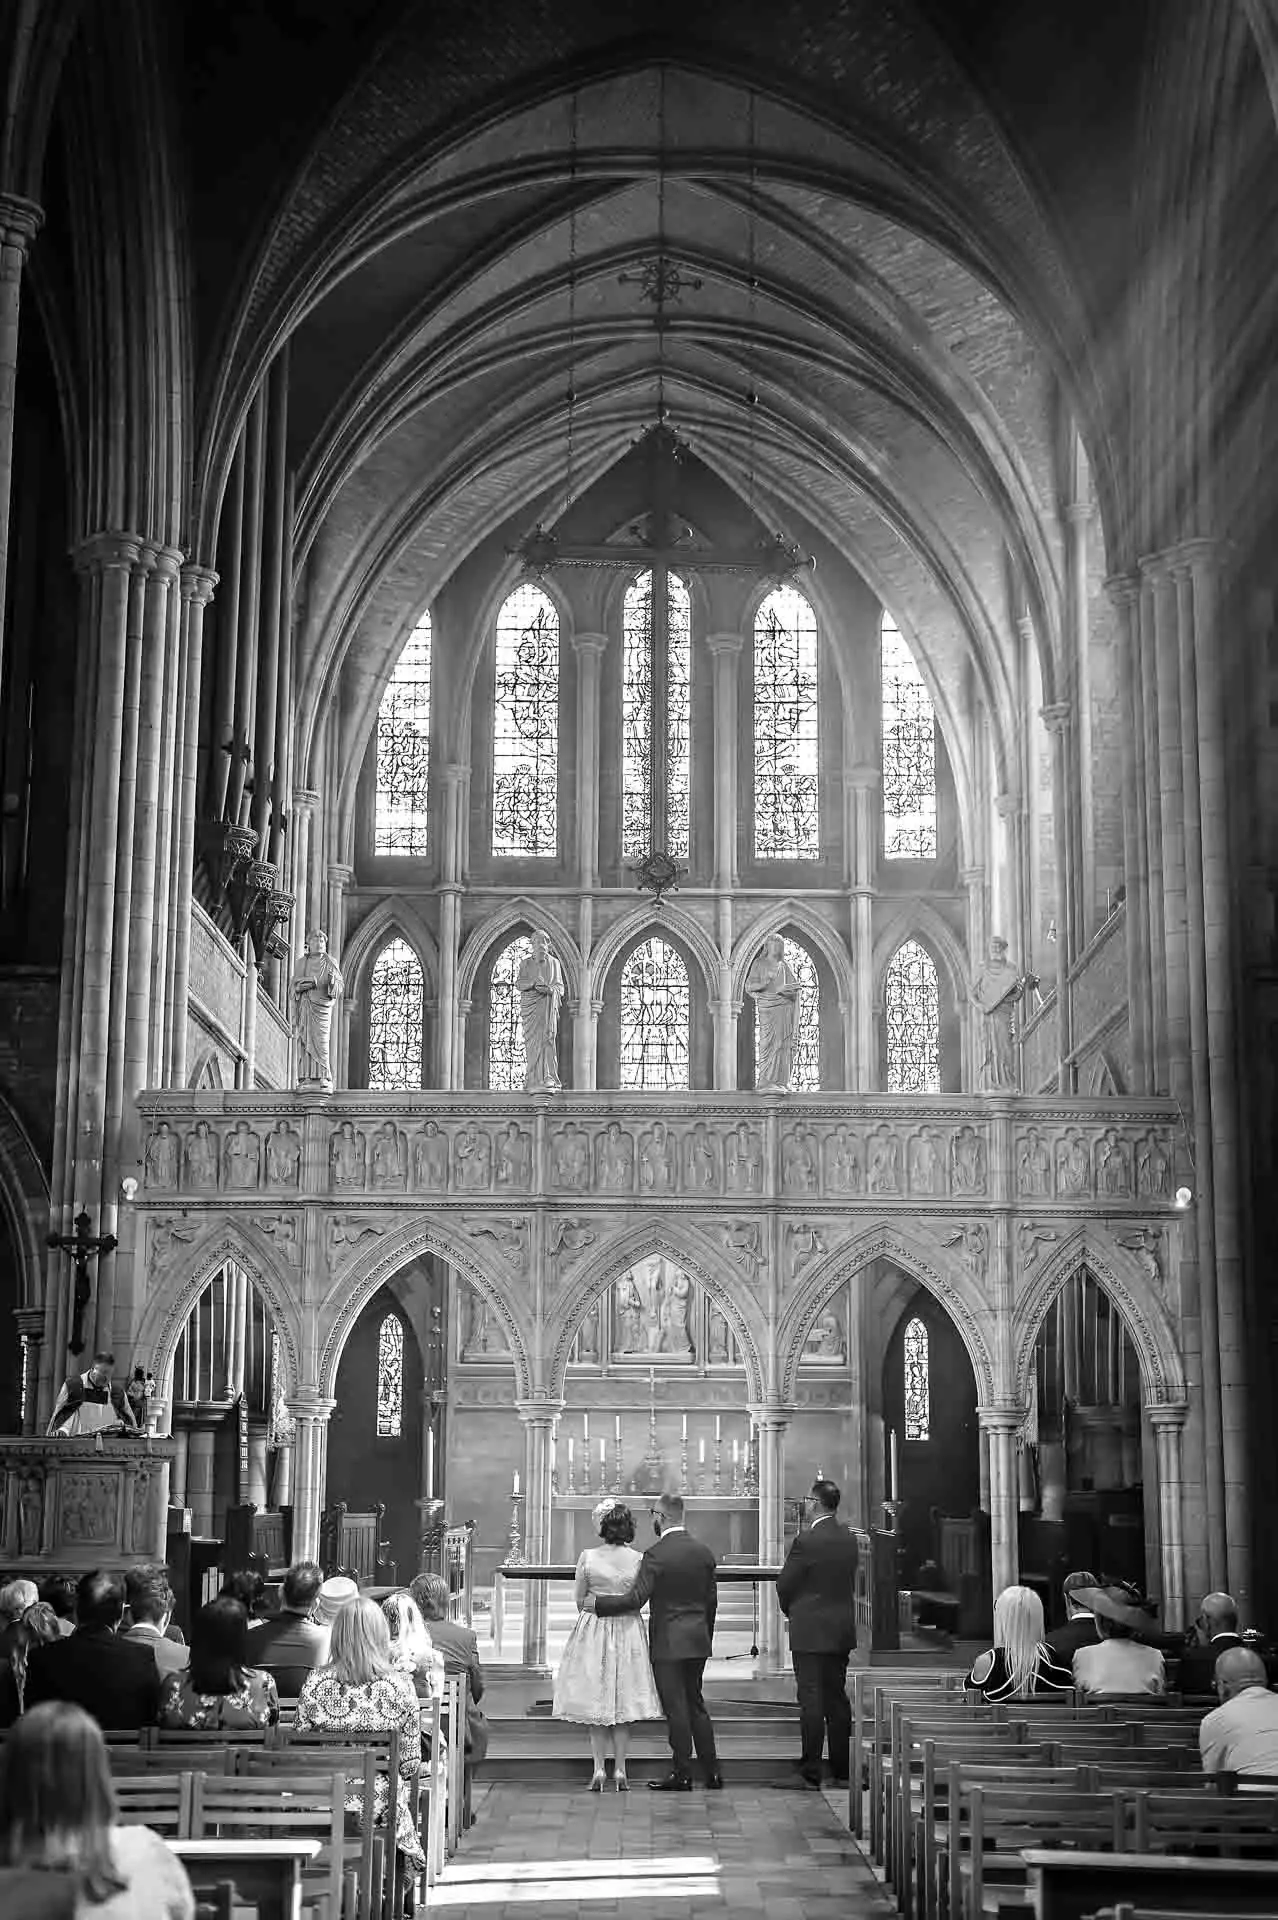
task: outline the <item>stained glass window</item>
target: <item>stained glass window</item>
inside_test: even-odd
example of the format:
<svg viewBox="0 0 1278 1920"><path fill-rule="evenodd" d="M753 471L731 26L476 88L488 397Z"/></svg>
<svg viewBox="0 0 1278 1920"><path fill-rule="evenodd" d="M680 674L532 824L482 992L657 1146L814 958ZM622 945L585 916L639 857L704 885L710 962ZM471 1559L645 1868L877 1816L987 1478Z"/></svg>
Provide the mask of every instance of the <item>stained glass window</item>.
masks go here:
<svg viewBox="0 0 1278 1920"><path fill-rule="evenodd" d="M668 573L665 650L664 727L656 732L654 676L657 671L652 611L653 575L647 568L633 578L623 601L622 728L623 859L638 860L660 842L671 856L682 859L688 856L690 825L691 602L687 586L677 574ZM664 825L653 821L654 802L664 808ZM657 760L656 779L653 771L654 737Z"/></svg>
<svg viewBox="0 0 1278 1920"><path fill-rule="evenodd" d="M883 796L884 853L887 858L929 859L936 858L936 782L934 709L930 697L912 653L890 616L884 613L881 632Z"/></svg>
<svg viewBox="0 0 1278 1920"><path fill-rule="evenodd" d="M529 936L520 936L508 944L497 957L491 972L488 1037L488 1085L491 1089L521 1091L524 1086L527 1062L519 1007L519 995L515 982L520 967L532 951Z"/></svg>
<svg viewBox="0 0 1278 1920"><path fill-rule="evenodd" d="M499 613L496 632L492 850L495 855L553 857L557 850L558 740L559 723L559 619L552 602L540 588L524 582L506 599Z"/></svg>
<svg viewBox="0 0 1278 1920"><path fill-rule="evenodd" d="M401 939L393 939L382 949L372 970L369 1001L369 1089L378 1090L418 1089L422 1086L424 977L420 962L410 946Z"/></svg>
<svg viewBox="0 0 1278 1920"><path fill-rule="evenodd" d="M403 1326L397 1315L389 1312L381 1322L378 1340L378 1379L377 1434L378 1438L399 1438L402 1430L403 1394Z"/></svg>
<svg viewBox="0 0 1278 1920"><path fill-rule="evenodd" d="M794 1091L817 1091L820 1087L820 1008L819 983L815 964L806 947L788 937L782 937L782 956L798 980L800 991L796 1009L791 1086ZM758 1031L756 1026L756 1081L758 1072Z"/></svg>
<svg viewBox="0 0 1278 1920"><path fill-rule="evenodd" d="M428 843L431 664L431 619L425 613L407 640L381 703L377 723L374 851L378 854L425 855Z"/></svg>
<svg viewBox="0 0 1278 1920"><path fill-rule="evenodd" d="M678 950L657 936L634 948L624 965L621 982L620 1077L622 1089L679 1090L689 1086L689 1032L690 1000L687 968Z"/></svg>
<svg viewBox="0 0 1278 1920"><path fill-rule="evenodd" d="M916 1317L907 1324L904 1336L904 1431L906 1441L927 1441L930 1437L930 1398L929 1343L927 1330L922 1320Z"/></svg>
<svg viewBox="0 0 1278 1920"><path fill-rule="evenodd" d="M887 1088L888 1092L931 1093L941 1092L938 983L935 965L927 951L917 941L905 941L888 965L884 987L884 1012L887 1046Z"/></svg>
<svg viewBox="0 0 1278 1920"><path fill-rule="evenodd" d="M804 596L786 585L769 594L756 615L754 641L754 852L758 859L818 858L819 854L817 629L813 609Z"/></svg>

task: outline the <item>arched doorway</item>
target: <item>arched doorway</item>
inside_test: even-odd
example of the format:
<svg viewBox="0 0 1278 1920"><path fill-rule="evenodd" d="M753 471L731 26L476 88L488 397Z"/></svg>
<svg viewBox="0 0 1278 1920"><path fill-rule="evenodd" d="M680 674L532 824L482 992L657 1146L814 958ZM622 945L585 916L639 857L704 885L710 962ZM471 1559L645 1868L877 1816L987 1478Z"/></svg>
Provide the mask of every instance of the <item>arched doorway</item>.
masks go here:
<svg viewBox="0 0 1278 1920"><path fill-rule="evenodd" d="M290 1431L282 1403L286 1383L280 1345L270 1310L244 1268L229 1259L213 1274L193 1304L175 1347L171 1376L172 1432L180 1445L173 1471L172 1502L190 1509L193 1534L199 1537L224 1539L228 1506L247 1504L265 1510L288 1505L291 1497Z"/></svg>
<svg viewBox="0 0 1278 1920"><path fill-rule="evenodd" d="M897 1514L899 1583L903 1588L941 1586L960 1597L960 1630L974 1632L985 1610L989 1584L988 1526L981 1512L980 1430L977 1415L977 1385L967 1348L949 1313L928 1289L903 1284L894 1302L895 1314L885 1348L882 1373L882 1414L885 1437L884 1487Z"/></svg>
<svg viewBox="0 0 1278 1920"><path fill-rule="evenodd" d="M384 1503L386 1511L380 1538L388 1542L396 1578L406 1583L417 1574L421 1525L417 1501L426 1494L423 1392L428 1377L409 1276L400 1275L374 1293L355 1322L340 1361L328 1441L326 1506L342 1502L353 1511L367 1512Z"/></svg>

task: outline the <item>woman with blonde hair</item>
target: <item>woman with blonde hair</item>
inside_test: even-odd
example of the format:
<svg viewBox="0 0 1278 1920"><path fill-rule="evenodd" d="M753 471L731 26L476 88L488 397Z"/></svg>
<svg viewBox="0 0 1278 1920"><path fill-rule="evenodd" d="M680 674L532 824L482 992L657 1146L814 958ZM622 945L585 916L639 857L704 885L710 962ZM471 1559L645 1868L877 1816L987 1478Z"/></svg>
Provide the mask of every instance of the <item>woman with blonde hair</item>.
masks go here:
<svg viewBox="0 0 1278 1920"><path fill-rule="evenodd" d="M1070 1668L1058 1665L1044 1639L1045 1627L1042 1601L1030 1588L1018 1585L1007 1588L998 1596L994 1608L994 1646L980 1655L974 1663L964 1685L991 1702L1022 1699L1072 1688L1073 1680Z"/></svg>
<svg viewBox="0 0 1278 1920"><path fill-rule="evenodd" d="M395 1842L413 1874L421 1871L426 1863L416 1823L416 1785L421 1762L420 1707L412 1678L396 1665L387 1619L377 1601L358 1597L341 1608L333 1619L329 1663L313 1671L304 1682L296 1707L296 1732L387 1733L397 1729L400 1738L399 1787ZM385 1825L389 1797L389 1778L379 1773L375 1788L374 1825ZM347 1777L346 1809L363 1819L362 1776Z"/></svg>
<svg viewBox="0 0 1278 1920"><path fill-rule="evenodd" d="M0 1748L0 1898L5 1914L22 1912L19 1875L66 1876L77 1920L194 1920L195 1903L186 1871L159 1836L144 1826L120 1826L104 1740L97 1724L79 1705L50 1701L35 1707L16 1724Z"/></svg>
<svg viewBox="0 0 1278 1920"><path fill-rule="evenodd" d="M411 1593L399 1590L382 1601L382 1610L387 1620L394 1664L412 1680L419 1699L426 1703L443 1691L444 1667L442 1656L437 1653L430 1632Z"/></svg>

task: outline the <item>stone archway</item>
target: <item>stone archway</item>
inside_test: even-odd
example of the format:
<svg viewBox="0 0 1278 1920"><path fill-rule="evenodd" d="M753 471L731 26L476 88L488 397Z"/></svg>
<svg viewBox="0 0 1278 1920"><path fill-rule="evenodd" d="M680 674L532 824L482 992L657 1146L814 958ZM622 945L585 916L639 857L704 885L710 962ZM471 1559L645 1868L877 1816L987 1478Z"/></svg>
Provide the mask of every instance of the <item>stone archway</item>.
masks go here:
<svg viewBox="0 0 1278 1920"><path fill-rule="evenodd" d="M1151 1251L1144 1255L1145 1264L1097 1225L1089 1223L1076 1229L1045 1261L1018 1299L1013 1325L1014 1395L1021 1405L1028 1397L1035 1342L1049 1307L1071 1276L1085 1265L1108 1294L1125 1321L1139 1358L1146 1402L1155 1405L1180 1406L1188 1400L1184 1362L1166 1303L1148 1268L1150 1264L1166 1279L1157 1255Z"/></svg>
<svg viewBox="0 0 1278 1920"><path fill-rule="evenodd" d="M164 1392L181 1333L199 1297L221 1267L232 1261L242 1268L270 1311L279 1340L289 1389L295 1391L303 1385L302 1358L304 1347L301 1318L297 1308L300 1274L287 1272L230 1218L221 1218L179 1266L172 1253L149 1264L163 1276L149 1295L134 1338L134 1353L150 1356L151 1369ZM152 1220L149 1231L153 1237L163 1222Z"/></svg>

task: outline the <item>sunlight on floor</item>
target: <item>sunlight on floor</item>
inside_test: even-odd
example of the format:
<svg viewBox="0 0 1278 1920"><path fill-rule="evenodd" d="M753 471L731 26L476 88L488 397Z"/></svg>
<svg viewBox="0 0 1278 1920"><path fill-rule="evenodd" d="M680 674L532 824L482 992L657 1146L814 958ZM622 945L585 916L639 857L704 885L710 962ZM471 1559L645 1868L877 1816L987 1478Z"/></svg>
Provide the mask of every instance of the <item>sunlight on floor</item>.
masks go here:
<svg viewBox="0 0 1278 1920"><path fill-rule="evenodd" d="M638 1861L550 1860L449 1866L433 1891L431 1905L465 1908L562 1900L568 1887L572 1901L645 1899L650 1900L705 1900L721 1897L718 1860L711 1856L669 1856Z"/></svg>

